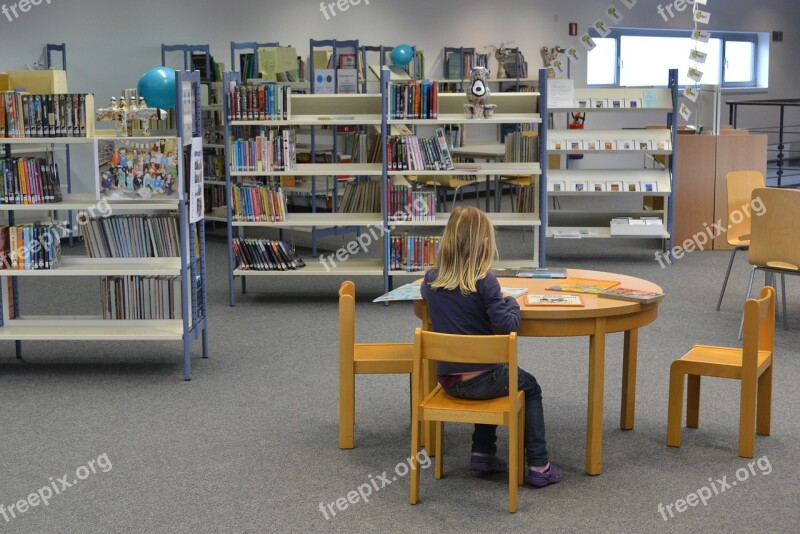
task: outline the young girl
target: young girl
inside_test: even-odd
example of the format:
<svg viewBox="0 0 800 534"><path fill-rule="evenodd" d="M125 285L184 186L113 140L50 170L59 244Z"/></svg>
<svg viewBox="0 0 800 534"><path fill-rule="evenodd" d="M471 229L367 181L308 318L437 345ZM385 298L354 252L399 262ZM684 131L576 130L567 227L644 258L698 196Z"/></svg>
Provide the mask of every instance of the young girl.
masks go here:
<svg viewBox="0 0 800 534"><path fill-rule="evenodd" d="M515 299L503 294L497 279L491 272L492 263L497 254L494 229L488 217L480 210L470 207L454 209L444 231L434 267L426 273L421 290L428 307L433 330L442 333L466 335L478 335L507 334L518 330L520 322L519 306ZM525 393L525 450L529 469L525 482L539 487L559 482L563 477L562 470L549 462L546 447L541 388L531 374L519 369L519 389ZM455 397L470 399L490 399L508 395L509 366L497 364L463 364L440 362L437 366L438 380L448 394ZM486 472L502 472L507 470L506 462L496 457L496 425L476 424L472 439L471 470Z"/></svg>

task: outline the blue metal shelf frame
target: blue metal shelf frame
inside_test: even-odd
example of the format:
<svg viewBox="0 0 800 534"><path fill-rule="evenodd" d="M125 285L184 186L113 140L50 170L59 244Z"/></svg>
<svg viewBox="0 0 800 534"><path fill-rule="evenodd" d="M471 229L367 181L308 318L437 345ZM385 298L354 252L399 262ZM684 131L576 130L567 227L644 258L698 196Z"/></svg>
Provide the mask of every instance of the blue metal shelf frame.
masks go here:
<svg viewBox="0 0 800 534"><path fill-rule="evenodd" d="M207 286L205 252L205 226L202 220L197 223L190 223L188 218L190 209L189 194L188 188L184 188L184 194L179 203L180 244L181 248L181 279L182 295L181 300L183 323L184 380L191 381L191 344L198 336L202 338L202 358L208 358ZM177 135L183 152L185 145L192 141L183 139L183 122L184 106L182 88L184 83L192 84L193 104L192 115L193 119L192 132L193 137L202 137L202 128L200 118L200 73L196 71L177 71L176 76L177 106L176 114L177 120ZM196 253L196 243L200 250L199 258Z"/></svg>

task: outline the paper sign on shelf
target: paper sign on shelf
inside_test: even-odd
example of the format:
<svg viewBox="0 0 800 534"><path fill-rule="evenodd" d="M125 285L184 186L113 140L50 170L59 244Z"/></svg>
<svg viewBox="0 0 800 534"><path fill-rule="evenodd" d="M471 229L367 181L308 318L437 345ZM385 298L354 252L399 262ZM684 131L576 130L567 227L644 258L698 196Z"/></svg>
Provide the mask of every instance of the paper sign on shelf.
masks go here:
<svg viewBox="0 0 800 534"><path fill-rule="evenodd" d="M699 96L699 94L696 89L690 86L687 86L683 92L683 95L688 99L693 102L696 102Z"/></svg>
<svg viewBox="0 0 800 534"><path fill-rule="evenodd" d="M705 32L700 30L694 30L692 34L691 39L699 42L708 43L710 39L711 35L709 32Z"/></svg>
<svg viewBox="0 0 800 534"><path fill-rule="evenodd" d="M597 19L592 27L600 34L601 37L605 37L610 34L611 30L606 27L606 23L601 19Z"/></svg>
<svg viewBox="0 0 800 534"><path fill-rule="evenodd" d="M575 61L578 62L582 60L582 58L578 53L577 49L573 47L570 47L567 51L567 55Z"/></svg>
<svg viewBox="0 0 800 534"><path fill-rule="evenodd" d="M690 67L687 74L689 78L690 78L696 82L700 82L703 76L703 72L702 72L695 68L694 67Z"/></svg>
<svg viewBox="0 0 800 534"><path fill-rule="evenodd" d="M203 177L204 173L203 166L203 157L202 138L196 137L191 139L191 155L189 173L190 223L198 222L204 218L204 194Z"/></svg>
<svg viewBox="0 0 800 534"><path fill-rule="evenodd" d="M609 18L612 22L618 22L622 21L624 17L619 11L617 7L613 5L607 8L606 13Z"/></svg>

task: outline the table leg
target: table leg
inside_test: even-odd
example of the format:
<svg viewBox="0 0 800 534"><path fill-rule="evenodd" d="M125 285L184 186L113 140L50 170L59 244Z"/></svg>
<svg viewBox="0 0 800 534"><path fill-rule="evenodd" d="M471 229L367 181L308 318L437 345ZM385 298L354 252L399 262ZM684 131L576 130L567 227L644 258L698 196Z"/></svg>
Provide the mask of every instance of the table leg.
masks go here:
<svg viewBox="0 0 800 534"><path fill-rule="evenodd" d="M604 376L605 358L605 319L601 318L597 320L595 333L590 336L590 347L588 385L587 420L586 459L586 470L588 475L599 475L602 471L602 443L603 421Z"/></svg>
<svg viewBox="0 0 800 534"><path fill-rule="evenodd" d="M634 425L636 380L637 364L638 338L638 329L632 329L624 332L624 345L622 379L620 428L627 430L633 429Z"/></svg>

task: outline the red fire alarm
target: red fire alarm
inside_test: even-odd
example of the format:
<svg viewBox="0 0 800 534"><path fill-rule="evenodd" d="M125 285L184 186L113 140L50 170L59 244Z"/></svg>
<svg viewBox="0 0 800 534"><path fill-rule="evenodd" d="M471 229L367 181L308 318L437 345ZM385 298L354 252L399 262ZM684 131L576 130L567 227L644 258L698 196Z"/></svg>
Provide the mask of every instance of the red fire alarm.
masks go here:
<svg viewBox="0 0 800 534"><path fill-rule="evenodd" d="M576 36L578 33L578 25L579 24L572 22L568 24L569 31L569 35L572 36Z"/></svg>

